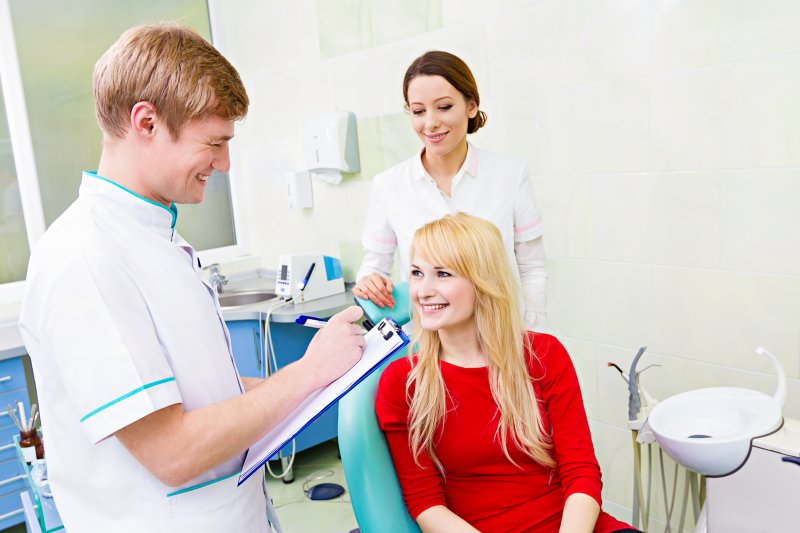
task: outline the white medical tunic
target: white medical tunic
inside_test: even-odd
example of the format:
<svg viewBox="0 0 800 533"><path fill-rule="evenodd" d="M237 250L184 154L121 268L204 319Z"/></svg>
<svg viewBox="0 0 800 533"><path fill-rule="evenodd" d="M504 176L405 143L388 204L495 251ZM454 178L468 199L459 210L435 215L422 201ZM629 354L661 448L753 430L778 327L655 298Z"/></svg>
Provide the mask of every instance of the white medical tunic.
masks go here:
<svg viewBox="0 0 800 533"><path fill-rule="evenodd" d="M543 235L542 218L535 201L530 177L522 160L478 148L468 142L468 152L462 167L453 179L450 197L442 192L425 169L421 161L422 149L415 156L375 176L372 187L362 238L365 254L357 279L371 272L378 272L385 276L390 272L395 251L399 252L399 272L402 280L408 280L411 246L415 231L424 225L447 215L462 212L485 219L495 224L501 233L505 250L514 273L519 277L514 243L528 242Z"/></svg>
<svg viewBox="0 0 800 533"><path fill-rule="evenodd" d="M180 488L165 486L133 457L114 435L116 431L166 406L181 403L187 412L240 395L243 390L232 356L228 331L222 318L214 291L202 280L195 250L174 231L177 209L154 203L96 174L84 173L78 199L52 224L31 255L20 320L20 330L31 358L39 397L50 484L65 528L71 532L185 532L211 531L260 532L270 530L266 515L267 499L259 476L252 476L242 487L235 487L244 457L240 455L206 472Z"/></svg>

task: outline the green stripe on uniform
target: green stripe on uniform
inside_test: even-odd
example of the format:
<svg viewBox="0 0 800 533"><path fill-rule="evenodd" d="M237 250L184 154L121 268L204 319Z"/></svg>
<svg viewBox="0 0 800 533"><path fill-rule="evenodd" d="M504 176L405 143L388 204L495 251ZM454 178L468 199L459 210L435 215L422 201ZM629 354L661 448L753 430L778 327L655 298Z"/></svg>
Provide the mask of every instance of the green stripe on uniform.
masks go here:
<svg viewBox="0 0 800 533"><path fill-rule="evenodd" d="M170 377L147 384L141 387L139 387L95 409L80 419L80 423L117 403L132 396L149 388L172 381L176 381L174 377Z"/></svg>
<svg viewBox="0 0 800 533"><path fill-rule="evenodd" d="M167 497L170 497L185 493L199 489L204 487L230 478L241 474L241 472L238 472L213 480L175 491L167 494Z"/></svg>

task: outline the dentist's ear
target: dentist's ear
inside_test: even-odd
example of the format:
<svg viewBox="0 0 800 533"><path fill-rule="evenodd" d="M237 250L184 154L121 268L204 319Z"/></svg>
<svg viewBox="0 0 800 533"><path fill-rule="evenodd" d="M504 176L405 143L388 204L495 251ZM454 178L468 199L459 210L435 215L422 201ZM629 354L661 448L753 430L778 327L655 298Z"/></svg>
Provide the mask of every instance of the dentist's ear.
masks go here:
<svg viewBox="0 0 800 533"><path fill-rule="evenodd" d="M152 137L155 132L157 119L158 119L156 107L150 102L145 101L138 102L132 107L130 117L130 126L131 130L135 135L145 137Z"/></svg>

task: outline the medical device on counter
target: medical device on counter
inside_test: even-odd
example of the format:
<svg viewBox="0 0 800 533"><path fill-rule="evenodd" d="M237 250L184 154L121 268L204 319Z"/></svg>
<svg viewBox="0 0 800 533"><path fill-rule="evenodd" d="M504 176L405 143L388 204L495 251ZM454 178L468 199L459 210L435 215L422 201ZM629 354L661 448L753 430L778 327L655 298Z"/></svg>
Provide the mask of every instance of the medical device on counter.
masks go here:
<svg viewBox="0 0 800 533"><path fill-rule="evenodd" d="M295 303L302 303L345 292L341 262L338 258L318 254L310 255L288 254L280 256L276 284L276 294L283 300L291 300Z"/></svg>

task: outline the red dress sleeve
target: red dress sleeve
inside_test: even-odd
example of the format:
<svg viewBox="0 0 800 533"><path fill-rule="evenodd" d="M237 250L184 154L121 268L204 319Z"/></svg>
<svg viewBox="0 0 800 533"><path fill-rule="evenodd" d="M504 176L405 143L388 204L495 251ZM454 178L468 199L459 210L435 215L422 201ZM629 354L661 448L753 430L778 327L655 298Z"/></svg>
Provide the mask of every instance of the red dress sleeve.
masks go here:
<svg viewBox="0 0 800 533"><path fill-rule="evenodd" d="M409 408L405 388L407 377L411 367L408 358L402 358L390 364L381 375L376 398L376 411L379 427L383 430L400 484L404 499L410 515L414 519L425 510L436 505L446 505L442 476L428 454L424 452L418 457L419 465L416 464L408 444L408 418Z"/></svg>
<svg viewBox="0 0 800 533"><path fill-rule="evenodd" d="M591 435L578 380L572 361L565 348L556 338L549 335L529 333L533 339L533 347L540 364L533 364L534 387L548 417L552 431L553 451L562 485L564 502L573 493L581 493L589 495L601 505L601 492L602 488L601 473L593 448Z"/></svg>

